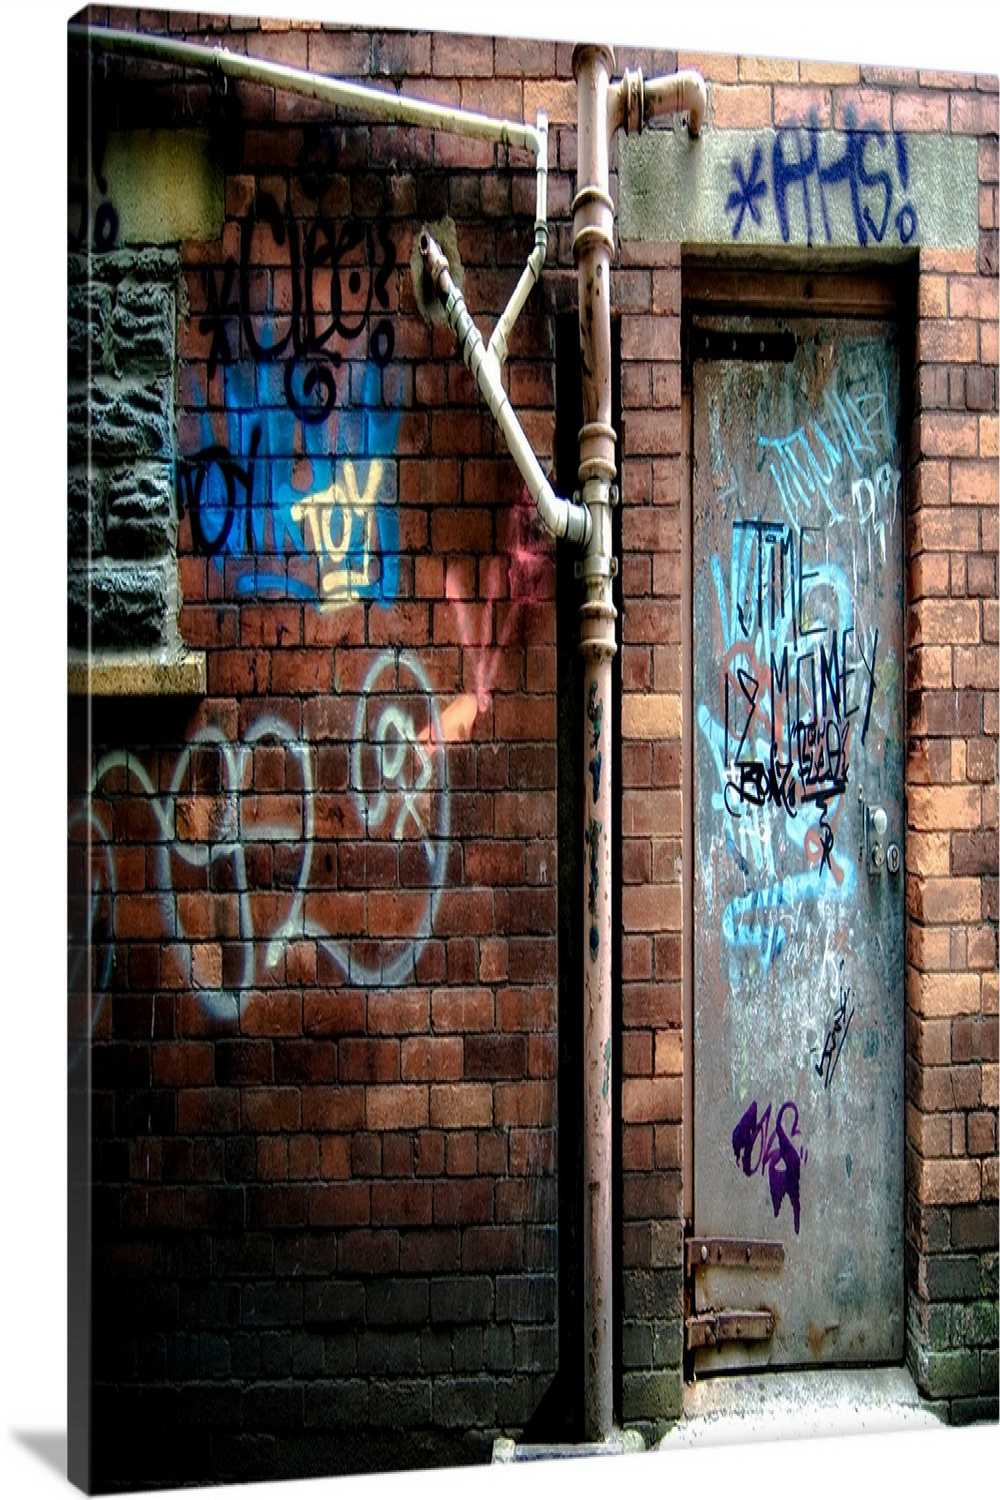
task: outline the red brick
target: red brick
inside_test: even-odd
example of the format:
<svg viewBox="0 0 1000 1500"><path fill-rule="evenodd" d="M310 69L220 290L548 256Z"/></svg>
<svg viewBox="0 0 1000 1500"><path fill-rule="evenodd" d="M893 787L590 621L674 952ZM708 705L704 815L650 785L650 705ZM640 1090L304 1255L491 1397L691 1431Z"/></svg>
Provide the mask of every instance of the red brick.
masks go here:
<svg viewBox="0 0 1000 1500"><path fill-rule="evenodd" d="M624 1079L622 1089L622 1106L624 1118L634 1123L645 1123L680 1119L682 1091L680 1078L657 1077L652 1079Z"/></svg>
<svg viewBox="0 0 1000 1500"><path fill-rule="evenodd" d="M970 878L955 878L945 879L929 878L908 880L908 889L913 891L912 909L917 919L929 923L978 923L981 913L980 889L978 880Z"/></svg>
<svg viewBox="0 0 1000 1500"><path fill-rule="evenodd" d="M494 1025L494 996L489 989L462 988L449 990L436 990L431 997L431 1018L435 1030L447 1032L473 1032L491 1030Z"/></svg>
<svg viewBox="0 0 1000 1500"><path fill-rule="evenodd" d="M719 129L749 129L769 126L772 122L772 91L769 85L755 84L742 84L734 88L718 84L711 89L711 115L714 126Z"/></svg>
<svg viewBox="0 0 1000 1500"><path fill-rule="evenodd" d="M376 1229L388 1226L396 1226L409 1230L416 1226L427 1226L433 1222L433 1191L431 1183L418 1181L395 1181L391 1182L374 1182L371 1186L371 1225Z"/></svg>
<svg viewBox="0 0 1000 1500"><path fill-rule="evenodd" d="M428 1124L429 1101L427 1088L423 1085L407 1084L370 1084L365 1091L365 1123L368 1130L409 1130L418 1129Z"/></svg>
<svg viewBox="0 0 1000 1500"><path fill-rule="evenodd" d="M892 123L895 131L917 132L924 131L947 134L949 127L949 95L943 91L901 91L894 95L892 102Z"/></svg>
<svg viewBox="0 0 1000 1500"><path fill-rule="evenodd" d="M425 1082L443 1080L456 1080L461 1077L463 1056L462 1041L456 1037L413 1037L403 1040L401 1054L401 1077L404 1082Z"/></svg>
<svg viewBox="0 0 1000 1500"><path fill-rule="evenodd" d="M935 458L944 457L974 457L978 452L978 425L974 417L956 413L929 412L919 416L916 423L920 456Z"/></svg>

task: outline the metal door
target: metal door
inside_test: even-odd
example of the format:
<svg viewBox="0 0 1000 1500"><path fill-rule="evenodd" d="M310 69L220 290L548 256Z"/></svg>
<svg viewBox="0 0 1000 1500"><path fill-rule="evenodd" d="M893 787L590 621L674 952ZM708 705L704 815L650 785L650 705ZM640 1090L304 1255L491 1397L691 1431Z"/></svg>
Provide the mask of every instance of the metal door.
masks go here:
<svg viewBox="0 0 1000 1500"><path fill-rule="evenodd" d="M687 1337L696 1369L899 1361L903 1348L903 590L899 356L894 326L841 319L779 322L717 317L696 321L692 331L694 922L694 1234L687 1247L692 1297Z"/></svg>

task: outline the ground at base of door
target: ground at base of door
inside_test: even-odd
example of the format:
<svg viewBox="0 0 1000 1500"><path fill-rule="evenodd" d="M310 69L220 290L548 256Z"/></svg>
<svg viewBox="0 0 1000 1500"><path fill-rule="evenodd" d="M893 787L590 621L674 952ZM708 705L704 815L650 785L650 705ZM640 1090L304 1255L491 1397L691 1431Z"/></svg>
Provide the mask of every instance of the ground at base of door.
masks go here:
<svg viewBox="0 0 1000 1500"><path fill-rule="evenodd" d="M716 1377L691 1382L685 1389L684 1416L657 1445L662 1449L762 1440L801 1439L941 1427L941 1421L921 1399L909 1372L901 1367L867 1370L807 1371Z"/></svg>

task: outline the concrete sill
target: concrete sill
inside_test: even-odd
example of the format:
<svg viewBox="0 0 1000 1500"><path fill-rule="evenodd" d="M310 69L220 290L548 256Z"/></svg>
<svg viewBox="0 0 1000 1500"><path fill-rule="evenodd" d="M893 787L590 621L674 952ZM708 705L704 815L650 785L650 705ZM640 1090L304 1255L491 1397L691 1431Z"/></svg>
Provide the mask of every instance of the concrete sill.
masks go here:
<svg viewBox="0 0 1000 1500"><path fill-rule="evenodd" d="M201 697L207 692L207 668L205 652L187 651L179 655L148 653L99 653L92 656L85 653L70 652L68 662L68 692L70 696L98 698L126 697Z"/></svg>
<svg viewBox="0 0 1000 1500"><path fill-rule="evenodd" d="M920 1397L910 1373L903 1367L881 1367L706 1377L684 1387L684 1416L658 1444L660 1450L745 1442L849 1435L864 1432L890 1432L914 1428L941 1428L941 1421L931 1405Z"/></svg>
<svg viewBox="0 0 1000 1500"><path fill-rule="evenodd" d="M522 1444L508 1437L499 1437L493 1441L492 1464L503 1464L610 1456L646 1452L646 1444L641 1434L630 1429L616 1430L603 1442Z"/></svg>

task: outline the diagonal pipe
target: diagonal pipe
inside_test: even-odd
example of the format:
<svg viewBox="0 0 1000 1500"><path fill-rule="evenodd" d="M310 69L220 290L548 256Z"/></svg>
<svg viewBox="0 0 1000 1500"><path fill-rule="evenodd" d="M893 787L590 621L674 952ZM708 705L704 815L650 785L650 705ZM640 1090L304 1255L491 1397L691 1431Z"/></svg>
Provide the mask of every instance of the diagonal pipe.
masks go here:
<svg viewBox="0 0 1000 1500"><path fill-rule="evenodd" d="M485 399L535 503L541 522L554 537L585 545L592 532L591 517L586 508L556 495L541 467L511 406L502 382L500 363L492 347L486 346L469 313L461 292L454 282L444 252L425 228L420 237L419 246L426 270L443 305L447 319L458 341L465 362Z"/></svg>

